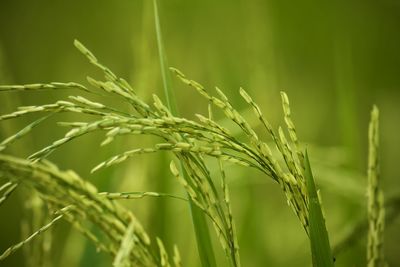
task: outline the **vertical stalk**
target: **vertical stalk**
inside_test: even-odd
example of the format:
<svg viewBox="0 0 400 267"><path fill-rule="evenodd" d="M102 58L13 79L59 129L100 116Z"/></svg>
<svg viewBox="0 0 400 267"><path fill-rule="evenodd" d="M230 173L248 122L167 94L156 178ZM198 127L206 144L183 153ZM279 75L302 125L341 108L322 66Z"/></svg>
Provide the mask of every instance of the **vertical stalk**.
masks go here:
<svg viewBox="0 0 400 267"><path fill-rule="evenodd" d="M203 267L212 267L216 266L215 256L213 250L207 222L204 213L189 199L189 205L191 213L193 225L195 231L198 250L201 263ZM169 73L166 52L165 54L162 38L159 16L158 13L157 0L153 0L156 32L158 49L159 53L161 73L162 77L164 92L167 104L168 107L173 115L178 115L177 107L174 100L173 91L171 83L171 79ZM184 170L182 164L180 164L181 172L185 177L187 175Z"/></svg>
<svg viewBox="0 0 400 267"><path fill-rule="evenodd" d="M385 219L384 200L383 192L380 187L379 160L378 151L379 153L379 113L378 109L375 105L371 113L371 118L369 126L369 132L368 136L369 140L368 174L367 197L368 195L368 233L367 256L367 267L379 267L384 266L383 239Z"/></svg>

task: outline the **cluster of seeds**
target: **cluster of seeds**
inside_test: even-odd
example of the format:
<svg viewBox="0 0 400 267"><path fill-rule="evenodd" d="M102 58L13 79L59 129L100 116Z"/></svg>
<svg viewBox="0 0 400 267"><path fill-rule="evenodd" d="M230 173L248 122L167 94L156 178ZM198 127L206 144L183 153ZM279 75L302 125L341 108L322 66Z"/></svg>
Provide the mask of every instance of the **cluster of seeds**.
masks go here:
<svg viewBox="0 0 400 267"><path fill-rule="evenodd" d="M160 249L161 254L154 252L150 244L150 239L139 222L132 213L116 203L111 201L117 198L111 193L98 193L95 187L72 171L61 171L55 166L47 161L33 162L5 155L0 155L0 167L2 176L11 180L1 188L15 189L16 184L21 184L35 190L45 202L53 212L55 217L47 224L21 242L9 248L0 256L0 260L5 258L27 243L47 230L61 219L67 220L79 231L95 244L98 250L106 252L116 257L116 261L127 262L136 266L160 266L161 256L165 254L165 250ZM95 234L99 230L102 235ZM132 266L130 265L114 265L118 266Z"/></svg>
<svg viewBox="0 0 400 267"><path fill-rule="evenodd" d="M98 249L114 256L113 265L117 267L140 266L172 266L179 267L182 263L176 246L171 260L168 255L162 241L157 237L158 253L151 246L149 237L133 214L113 201L119 199L134 199L146 197L172 197L193 203L209 218L214 227L220 242L232 267L240 266L239 249L224 166L224 162L256 169L270 177L280 185L290 206L298 217L306 232L310 237L310 199L315 202L316 192L312 199L306 185L306 158L300 147L287 96L283 91L281 97L286 128L289 138L280 126L276 132L262 113L261 109L244 89L240 88L239 93L248 104L276 148L279 154L272 153L271 142L263 141L220 88L214 88L218 96L213 96L201 84L188 78L174 67L170 69L182 82L190 86L209 102L208 115L196 114L198 121L186 119L176 115L154 94L152 104L148 104L139 97L128 83L99 62L95 56L76 40L75 45L104 75L106 81L98 81L88 76L87 81L96 89L91 89L76 83L59 83L16 85L0 85L0 92L75 89L95 95L111 94L118 97L133 109L129 112L77 95L45 105L19 107L17 111L0 116L0 121L12 119L34 113L45 114L0 143L0 152L35 128L51 116L64 112L91 115L88 121L58 122L60 126L70 128L63 137L33 154L26 160L0 154L0 175L8 180L0 187L0 205L4 203L20 184L35 190L54 215L48 223L19 243L9 248L0 257L1 261L61 220L66 220L95 244ZM150 135L162 140L151 147L133 148L113 156L94 167L92 172L121 163L137 155L169 150L181 164L179 168L173 160L170 165L170 170L187 192L187 198L155 192L97 192L96 188L71 171L61 171L45 159L51 153L70 141L92 132L105 132L105 138L100 145L105 146L123 135ZM384 199L379 183L378 136L378 110L374 106L369 131L368 207L369 230L367 259L369 267L383 266ZM213 117L213 108L219 109L245 136L245 140L239 139ZM215 182L205 161L205 157L215 158L219 165L220 186ZM100 237L92 226L101 232Z"/></svg>
<svg viewBox="0 0 400 267"><path fill-rule="evenodd" d="M234 266L240 266L239 252L223 164L224 161L259 170L278 182L286 195L288 203L293 209L308 234L308 199L304 175L304 156L300 149L294 125L291 119L288 97L282 91L282 101L286 124L290 139L290 144L281 127L277 135L263 115L259 107L242 87L239 93L251 107L277 148L286 166L282 168L279 163L280 159L273 155L267 142L261 140L255 131L241 114L233 106L226 95L216 87L217 97L210 95L202 85L185 77L178 69L171 69L181 81L192 87L210 102L208 116L196 115L199 121L195 121L175 116L171 112L155 94L153 105L148 104L139 98L129 84L98 62L95 56L80 43L76 41L75 46L97 67L104 73L106 81L99 81L88 77L88 82L103 93L116 95L131 106L134 111L128 112L79 96L70 96L68 101L60 100L53 104L23 107L12 113L0 116L0 120L10 119L33 113L49 113L23 129L0 144L1 150L11 143L29 132L51 115L66 112L91 115L89 122L60 122L59 125L70 128L64 136L29 157L30 161L39 163L58 148L72 140L93 132L100 131L105 132L105 138L101 145L107 145L120 135L150 135L163 139L164 142L156 144L152 147L134 149L125 151L102 162L93 168L92 172L120 163L138 154L153 153L162 150L171 151L182 165L178 168L171 162L171 171L178 179L187 191L188 198L208 216L213 224L228 258ZM52 83L18 86L1 86L0 90L33 90L75 88L95 94L98 92L75 83ZM244 133L248 141L239 140L213 118L211 105L216 107ZM204 156L216 158L220 167L221 186L216 185L204 160ZM138 232L140 227L134 225L132 229L126 223L120 226L119 239L114 241L127 243L130 237L122 238L127 230ZM135 194L110 194L104 193L100 195L91 193L97 197L134 198ZM61 214L71 214L77 204L68 204L69 209ZM114 233L116 229L104 225L104 229ZM161 253L161 259L164 263L168 261L165 253ZM117 254L116 248L105 248L110 252ZM162 196L151 194L138 195L135 197L152 196ZM78 193L80 202L86 200ZM56 206L61 210L63 205ZM123 245L128 248L132 245Z"/></svg>

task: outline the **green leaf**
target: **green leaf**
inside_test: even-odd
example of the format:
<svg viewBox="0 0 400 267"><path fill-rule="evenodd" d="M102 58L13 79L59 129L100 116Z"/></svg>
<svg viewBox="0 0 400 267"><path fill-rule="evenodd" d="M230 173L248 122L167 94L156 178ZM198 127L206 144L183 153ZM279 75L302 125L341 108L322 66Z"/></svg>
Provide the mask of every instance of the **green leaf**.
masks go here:
<svg viewBox="0 0 400 267"><path fill-rule="evenodd" d="M314 180L312 173L308 156L307 149L305 155L305 175L309 200L309 236L311 248L313 267L334 267L333 259L329 242L329 238L324 219Z"/></svg>
<svg viewBox="0 0 400 267"><path fill-rule="evenodd" d="M203 267L217 267L215 257L212 245L208 226L205 215L202 210L195 205L189 198L189 204L196 237L197 244L199 255ZM173 115L177 115L178 111L174 101L173 92L170 74L168 67L167 58L164 48L162 38L160 22L158 13L157 0L153 0L154 7L155 23L160 62L161 72L165 96L168 107ZM182 175L187 175L184 171L182 163L180 167Z"/></svg>
<svg viewBox="0 0 400 267"><path fill-rule="evenodd" d="M207 222L204 214L202 210L200 210L190 199L190 207L192 219L195 231L198 250L202 266L206 267L217 267L214 254Z"/></svg>

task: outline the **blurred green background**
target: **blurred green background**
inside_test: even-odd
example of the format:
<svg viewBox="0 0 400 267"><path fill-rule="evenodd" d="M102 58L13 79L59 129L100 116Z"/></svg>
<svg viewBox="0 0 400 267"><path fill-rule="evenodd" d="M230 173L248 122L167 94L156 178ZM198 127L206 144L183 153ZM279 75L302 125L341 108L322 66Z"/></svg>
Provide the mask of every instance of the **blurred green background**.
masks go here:
<svg viewBox="0 0 400 267"><path fill-rule="evenodd" d="M399 136L400 96L400 2L394 0L302 1L275 0L199 1L161 0L159 8L164 40L170 65L179 68L190 77L210 88L218 86L224 90L238 109L247 114L248 108L237 92L241 85L252 94L273 126L283 125L279 91L288 92L299 137L309 148L316 178L321 189L331 243L336 244L360 220L366 220L366 197L367 127L372 104L377 104L381 112L381 151L383 188L388 197L400 193L399 171L397 167L400 148ZM73 47L73 39L79 39L107 66L134 86L140 96L149 101L153 92L163 97L155 35L152 1L100 1L43 1L0 0L0 84L17 84L58 81L74 81L84 83L87 75L99 77L99 73ZM255 171L232 166L228 170L243 266L311 266L308 240L299 222L286 204L280 188L268 178ZM164 154L137 157L127 163L90 176L89 171L96 164L123 149L152 145L151 139L139 137L124 139L105 148L98 148L103 136L95 135L70 143L49 157L63 169L73 169L96 184L103 191L158 191L183 195L183 191L167 170L170 155ZM151 235L162 237L169 249L175 243L179 246L185 266L198 266L197 250L187 205L176 200L164 199L144 199L122 202L133 210ZM110 266L110 258L95 252L94 248L65 224L56 225L51 256L54 266ZM0 208L1 250L22 239L19 222L28 216L22 204L27 193L22 189ZM62 136L65 130L54 126L55 121L77 119L76 115L62 115L41 127L12 147L10 153L24 157ZM19 93L2 93L0 105L1 114L13 111L19 106L50 103L78 92L70 90L61 92ZM205 113L207 102L174 78L176 101L183 116L193 118L193 113ZM355 244L336 256L336 266L365 266L366 239L364 234ZM387 226L385 252L390 266L399 266L400 219ZM6 138L35 117L1 122L0 138ZM21 251L4 262L0 266L23 266L28 261ZM225 266L223 254L215 242L220 266ZM250 112L249 120L257 124Z"/></svg>

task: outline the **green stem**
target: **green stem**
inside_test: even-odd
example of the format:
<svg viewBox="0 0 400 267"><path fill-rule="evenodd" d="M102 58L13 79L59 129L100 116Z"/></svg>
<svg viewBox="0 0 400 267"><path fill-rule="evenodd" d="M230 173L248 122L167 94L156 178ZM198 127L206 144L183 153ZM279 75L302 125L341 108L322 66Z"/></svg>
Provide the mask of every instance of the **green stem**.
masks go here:
<svg viewBox="0 0 400 267"><path fill-rule="evenodd" d="M202 210L197 207L189 198L189 205L191 213L193 225L195 231L198 250L201 263L203 267L212 267L217 266L209 232L208 226L205 215ZM169 73L166 54L164 51L160 24L157 4L157 0L153 0L154 8L155 23L156 31L160 62L161 72L164 90L167 106L170 110L173 115L178 115L178 111L176 105L174 101L173 92L171 84L171 79ZM180 166L181 172L184 176L188 175L184 172L184 169L181 162Z"/></svg>

